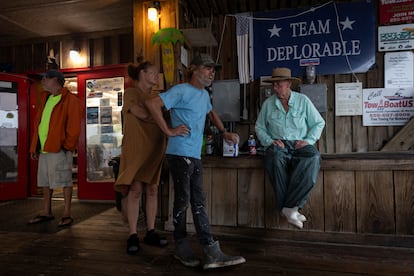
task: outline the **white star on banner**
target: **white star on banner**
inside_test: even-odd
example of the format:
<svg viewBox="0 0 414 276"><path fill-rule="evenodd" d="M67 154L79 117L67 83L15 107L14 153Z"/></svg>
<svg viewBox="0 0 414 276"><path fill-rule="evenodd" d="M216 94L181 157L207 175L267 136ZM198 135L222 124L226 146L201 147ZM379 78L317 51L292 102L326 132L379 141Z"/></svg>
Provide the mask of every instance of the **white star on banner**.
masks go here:
<svg viewBox="0 0 414 276"><path fill-rule="evenodd" d="M279 37L280 37L279 33L282 28L278 28L277 29L276 24L274 24L272 29L268 29L268 30L271 34L270 33L270 38L274 36L275 35Z"/></svg>
<svg viewBox="0 0 414 276"><path fill-rule="evenodd" d="M340 21L340 25L341 24L343 25L342 30L342 31L346 29L348 29L353 30L352 25L352 24L356 22L354 21L352 21L348 19L350 18L346 17L345 21Z"/></svg>

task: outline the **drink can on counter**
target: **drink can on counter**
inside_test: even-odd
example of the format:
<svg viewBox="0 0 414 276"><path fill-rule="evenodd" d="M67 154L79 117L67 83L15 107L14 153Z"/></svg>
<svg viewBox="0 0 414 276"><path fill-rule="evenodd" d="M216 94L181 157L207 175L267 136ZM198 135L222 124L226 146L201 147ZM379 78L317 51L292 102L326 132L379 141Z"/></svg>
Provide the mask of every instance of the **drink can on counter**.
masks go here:
<svg viewBox="0 0 414 276"><path fill-rule="evenodd" d="M256 147L256 141L253 134L250 134L249 136L248 143L248 147L249 155L256 155L257 152Z"/></svg>
<svg viewBox="0 0 414 276"><path fill-rule="evenodd" d="M206 155L213 155L214 153L214 140L213 135L209 135L208 134L206 143L205 147Z"/></svg>

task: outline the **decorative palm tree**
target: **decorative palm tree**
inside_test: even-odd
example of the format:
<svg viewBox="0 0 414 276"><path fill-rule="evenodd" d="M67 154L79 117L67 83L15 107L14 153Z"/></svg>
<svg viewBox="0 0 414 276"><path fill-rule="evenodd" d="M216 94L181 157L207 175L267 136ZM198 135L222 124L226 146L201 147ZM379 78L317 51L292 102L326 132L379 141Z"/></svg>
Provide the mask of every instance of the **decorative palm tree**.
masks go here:
<svg viewBox="0 0 414 276"><path fill-rule="evenodd" d="M151 40L152 45L158 43L161 47L161 51L163 70L165 79L168 84L172 86L174 79L174 46L177 42L184 43L184 37L183 33L179 30L175 28L162 28L154 34Z"/></svg>

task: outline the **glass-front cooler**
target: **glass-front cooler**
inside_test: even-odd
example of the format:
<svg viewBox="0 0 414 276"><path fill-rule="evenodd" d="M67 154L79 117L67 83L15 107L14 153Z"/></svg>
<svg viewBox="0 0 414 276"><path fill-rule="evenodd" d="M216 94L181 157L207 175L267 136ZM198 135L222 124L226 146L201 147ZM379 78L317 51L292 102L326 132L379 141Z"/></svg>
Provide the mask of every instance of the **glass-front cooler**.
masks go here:
<svg viewBox="0 0 414 276"><path fill-rule="evenodd" d="M121 152L122 138L122 116L121 112L123 104L123 94L125 89L133 84L127 75L127 65L115 65L95 68L85 72L77 73L78 93L79 97L84 104L84 112L85 116L82 122L82 128L79 141L77 162L78 160L78 198L90 200L114 200L116 194L114 190L115 177L111 159L120 156Z"/></svg>
<svg viewBox="0 0 414 276"><path fill-rule="evenodd" d="M122 97L124 89L124 77L111 77L113 78L86 79L86 175L87 181L101 182L114 181L114 177L113 170L109 163L113 157L121 155L122 131L122 121L121 117L122 101Z"/></svg>

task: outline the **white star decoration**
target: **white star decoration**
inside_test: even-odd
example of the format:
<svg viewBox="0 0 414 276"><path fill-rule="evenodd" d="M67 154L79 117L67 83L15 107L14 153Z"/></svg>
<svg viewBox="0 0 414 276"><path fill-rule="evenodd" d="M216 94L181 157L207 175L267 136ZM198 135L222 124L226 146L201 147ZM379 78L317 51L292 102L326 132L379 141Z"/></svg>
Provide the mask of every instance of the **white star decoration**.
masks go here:
<svg viewBox="0 0 414 276"><path fill-rule="evenodd" d="M342 31L346 29L348 29L353 30L352 25L352 24L356 22L354 21L349 20L348 15L345 20L346 21L340 21L340 25L341 24L343 25L342 30Z"/></svg>
<svg viewBox="0 0 414 276"><path fill-rule="evenodd" d="M274 36L275 35L279 37L280 37L279 33L282 28L278 28L277 29L276 24L274 24L272 29L268 29L268 30L271 34L270 33L270 38Z"/></svg>

